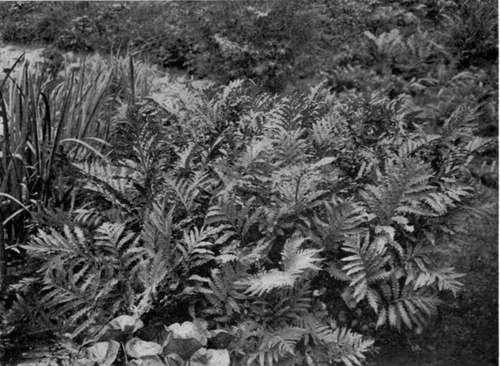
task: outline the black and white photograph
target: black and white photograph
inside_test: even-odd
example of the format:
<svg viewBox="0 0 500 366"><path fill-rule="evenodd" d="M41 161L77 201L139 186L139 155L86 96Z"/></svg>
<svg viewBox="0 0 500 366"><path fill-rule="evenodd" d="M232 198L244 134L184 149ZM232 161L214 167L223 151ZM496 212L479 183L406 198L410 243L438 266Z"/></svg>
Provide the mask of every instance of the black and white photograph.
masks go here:
<svg viewBox="0 0 500 366"><path fill-rule="evenodd" d="M498 102L498 0L169 0L161 1L0 1L0 366L490 366L499 365L498 280Z"/></svg>

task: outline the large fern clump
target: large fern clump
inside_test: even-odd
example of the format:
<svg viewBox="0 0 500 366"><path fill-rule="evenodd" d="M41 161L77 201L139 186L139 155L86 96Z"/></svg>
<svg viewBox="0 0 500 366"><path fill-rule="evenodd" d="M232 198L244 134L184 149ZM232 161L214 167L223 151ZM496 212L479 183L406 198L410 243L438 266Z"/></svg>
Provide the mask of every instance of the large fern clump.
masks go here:
<svg viewBox="0 0 500 366"><path fill-rule="evenodd" d="M143 337L148 337L148 330L174 323L200 318L206 320L215 348L227 348L232 361L246 365L361 364L372 348L380 328L420 332L432 321L446 292L454 295L461 289L460 276L446 261L446 246L456 233L453 218L466 210L479 183L472 169L488 139L472 136L453 139L446 131L427 131L405 97L393 100L375 93L353 102L352 95L334 98L322 84L305 94L297 93L282 97L258 93L249 82L235 81L224 87L177 82L157 90L152 97L117 112L115 129L109 133L115 143L105 160L74 163L79 183L74 206L61 223L49 229L39 220L40 231L22 248L41 266L28 286L41 297L37 308L46 312L44 320L74 340L87 343L102 339L102 329L113 317L125 313L144 321ZM463 115L456 115L457 125L476 131ZM449 151L447 159L441 159L443 150ZM127 142L129 149L119 148Z"/></svg>

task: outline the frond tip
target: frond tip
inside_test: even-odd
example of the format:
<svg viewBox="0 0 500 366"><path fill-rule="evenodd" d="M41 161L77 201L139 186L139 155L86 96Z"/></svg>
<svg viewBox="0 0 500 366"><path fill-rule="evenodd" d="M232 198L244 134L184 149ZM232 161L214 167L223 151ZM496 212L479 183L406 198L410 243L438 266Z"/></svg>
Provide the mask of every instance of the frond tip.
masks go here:
<svg viewBox="0 0 500 366"><path fill-rule="evenodd" d="M248 287L246 293L252 296L259 296L278 288L288 287L292 287L298 279L302 277L307 271L317 271L321 268L317 265L323 260L317 256L320 250L314 249L299 249L306 239L304 238L298 238L287 241L282 252L283 270L274 269L262 273L249 279L247 283Z"/></svg>

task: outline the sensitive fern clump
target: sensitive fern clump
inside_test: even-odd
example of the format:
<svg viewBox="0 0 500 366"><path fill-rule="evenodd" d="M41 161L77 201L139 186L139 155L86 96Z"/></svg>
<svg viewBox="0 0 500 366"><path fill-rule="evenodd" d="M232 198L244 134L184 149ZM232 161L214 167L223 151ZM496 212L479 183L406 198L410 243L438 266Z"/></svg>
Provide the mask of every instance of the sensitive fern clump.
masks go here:
<svg viewBox="0 0 500 366"><path fill-rule="evenodd" d="M136 118L128 133L136 134L132 150L125 155L112 152L105 163L78 164L83 176L78 195L88 200L76 200L76 211L70 214L72 225L39 232L24 249L43 264L35 280L41 285L40 297L54 322L59 317L74 337L95 339L95 328L122 312L143 318L147 329L203 317L211 331L230 341L222 342L234 363L260 366L340 363L359 366L373 346L378 327L420 332L434 317L443 293L460 291L460 275L442 260L442 241L455 234L445 225L473 196L471 174L454 168L476 158L483 140L464 141L424 132L403 98L395 101L373 94L359 102L333 97L321 86L307 94L282 97L259 95L243 82L234 82L225 88L210 86L204 89L175 85L155 97L159 113L169 113L168 121L148 120L130 112L128 118ZM352 325L340 315L339 306L350 314L363 314L364 324ZM437 164L436 152L445 148L457 157ZM153 136L146 131L150 127L159 133Z"/></svg>

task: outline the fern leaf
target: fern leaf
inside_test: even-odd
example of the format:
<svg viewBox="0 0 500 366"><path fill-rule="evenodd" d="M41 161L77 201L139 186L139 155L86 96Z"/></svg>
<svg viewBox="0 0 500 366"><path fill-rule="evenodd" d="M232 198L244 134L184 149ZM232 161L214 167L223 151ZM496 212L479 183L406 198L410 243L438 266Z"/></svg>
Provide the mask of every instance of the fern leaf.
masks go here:
<svg viewBox="0 0 500 366"><path fill-rule="evenodd" d="M352 255L340 259L344 262L347 262L342 269L350 279L350 285L354 291L353 296L358 303L368 295L370 283L379 281L387 278L390 273L384 268L390 259L386 253L386 248L376 244L376 242L370 242L368 236L361 239L360 235L356 235L350 240L346 241L342 249Z"/></svg>
<svg viewBox="0 0 500 366"><path fill-rule="evenodd" d="M299 278L303 277L307 271L316 271L320 269L318 265L322 260L317 256L320 251L315 249L299 249L306 239L304 238L296 238L290 240L285 243L284 248L282 252L283 270L274 269L255 276L248 280L246 293L252 296L260 296L275 289L287 287L292 287Z"/></svg>

